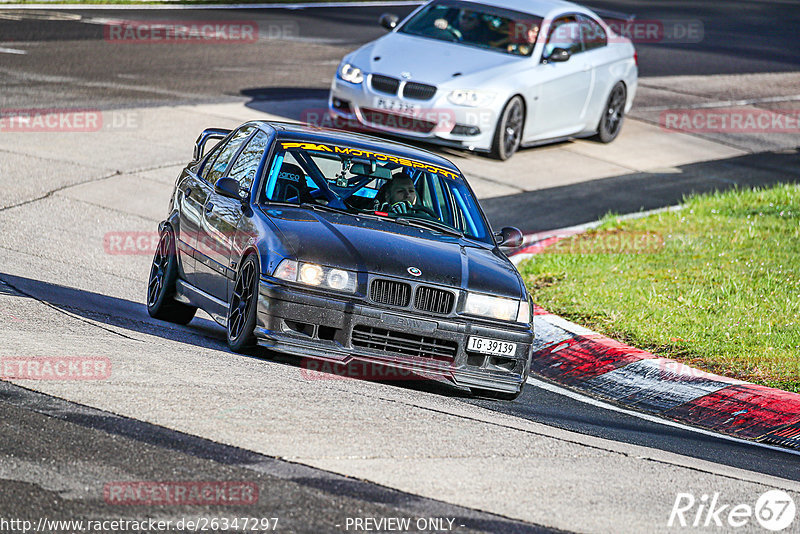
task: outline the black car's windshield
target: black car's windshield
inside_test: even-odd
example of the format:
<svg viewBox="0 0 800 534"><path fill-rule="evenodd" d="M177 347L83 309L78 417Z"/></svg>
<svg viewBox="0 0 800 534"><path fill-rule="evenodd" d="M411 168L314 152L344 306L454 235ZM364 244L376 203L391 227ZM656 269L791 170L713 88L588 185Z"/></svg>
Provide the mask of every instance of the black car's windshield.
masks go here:
<svg viewBox="0 0 800 534"><path fill-rule="evenodd" d="M403 224L417 226L452 235L461 235L491 244L492 237L472 194L459 175L448 169L390 154L374 152L340 145L317 144L300 142L278 141L278 147L268 166L261 197L265 202L295 204L312 209L369 215Z"/></svg>
<svg viewBox="0 0 800 534"><path fill-rule="evenodd" d="M431 3L416 14L399 28L398 32L498 51L513 55L530 56L539 33L542 18L529 14L467 2L444 0Z"/></svg>

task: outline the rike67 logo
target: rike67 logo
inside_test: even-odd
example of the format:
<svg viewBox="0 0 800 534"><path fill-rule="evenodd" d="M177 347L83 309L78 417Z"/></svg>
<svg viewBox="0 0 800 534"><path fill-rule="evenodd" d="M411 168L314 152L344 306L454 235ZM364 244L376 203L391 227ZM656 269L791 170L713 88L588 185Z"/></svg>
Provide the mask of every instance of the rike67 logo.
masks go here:
<svg viewBox="0 0 800 534"><path fill-rule="evenodd" d="M718 528L728 531L752 525L754 519L762 528L775 532L786 530L794 521L796 513L796 503L786 491L770 490L759 496L754 505L747 503L738 504L726 502L720 498L720 493L704 494L698 498L690 493L678 493L667 523L667 527Z"/></svg>

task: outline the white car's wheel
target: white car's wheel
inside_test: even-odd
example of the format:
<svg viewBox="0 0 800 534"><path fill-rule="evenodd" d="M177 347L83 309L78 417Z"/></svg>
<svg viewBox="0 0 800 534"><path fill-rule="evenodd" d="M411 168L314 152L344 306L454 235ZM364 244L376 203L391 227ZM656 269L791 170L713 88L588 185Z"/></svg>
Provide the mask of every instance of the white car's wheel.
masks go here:
<svg viewBox="0 0 800 534"><path fill-rule="evenodd" d="M627 95L625 85L621 82L617 82L611 92L599 124L598 129L597 138L604 143L609 143L617 137L621 129L624 117L626 98Z"/></svg>
<svg viewBox="0 0 800 534"><path fill-rule="evenodd" d="M520 145L521 141L525 115L523 99L519 96L514 96L508 101L501 114L495 130L491 151L492 157L502 160L507 160L516 152Z"/></svg>

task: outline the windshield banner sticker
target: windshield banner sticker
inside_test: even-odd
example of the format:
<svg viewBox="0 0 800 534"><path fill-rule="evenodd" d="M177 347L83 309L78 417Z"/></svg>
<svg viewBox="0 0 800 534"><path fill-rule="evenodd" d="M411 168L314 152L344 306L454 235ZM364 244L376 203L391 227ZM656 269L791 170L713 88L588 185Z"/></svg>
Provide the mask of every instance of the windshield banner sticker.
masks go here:
<svg viewBox="0 0 800 534"><path fill-rule="evenodd" d="M456 173L435 166L430 164L386 154L374 152L368 150L337 146L304 142L282 142L282 149L298 149L312 151L327 152L355 157L362 157L382 161L386 161L407 167L428 171L453 179L457 177Z"/></svg>

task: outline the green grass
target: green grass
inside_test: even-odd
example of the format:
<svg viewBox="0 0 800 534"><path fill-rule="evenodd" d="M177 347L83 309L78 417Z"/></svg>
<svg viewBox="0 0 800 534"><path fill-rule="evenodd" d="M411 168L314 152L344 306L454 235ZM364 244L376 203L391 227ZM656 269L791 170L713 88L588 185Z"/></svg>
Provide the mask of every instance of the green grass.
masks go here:
<svg viewBox="0 0 800 534"><path fill-rule="evenodd" d="M641 219L622 221L612 214L606 216L597 230L559 242L552 252L541 254L522 264L520 269L535 301L548 310L626 343L715 373L800 393L800 185L784 185L767 189L741 190L687 198L682 210L651 215Z"/></svg>

